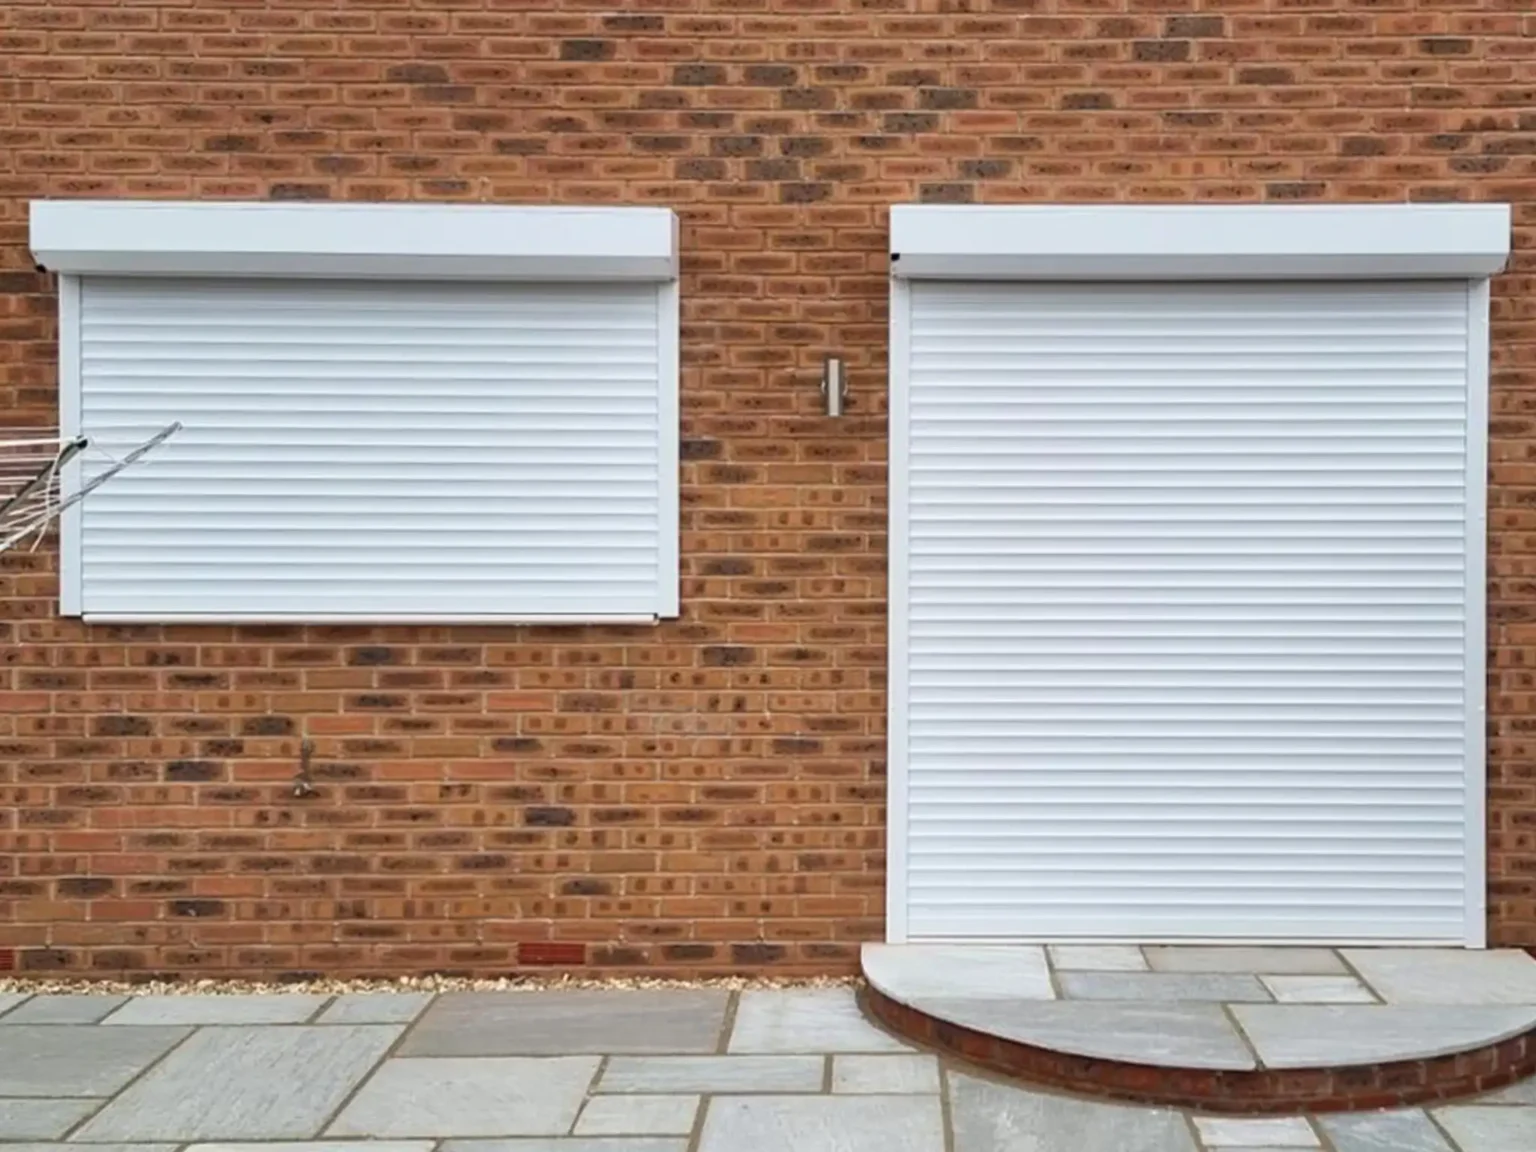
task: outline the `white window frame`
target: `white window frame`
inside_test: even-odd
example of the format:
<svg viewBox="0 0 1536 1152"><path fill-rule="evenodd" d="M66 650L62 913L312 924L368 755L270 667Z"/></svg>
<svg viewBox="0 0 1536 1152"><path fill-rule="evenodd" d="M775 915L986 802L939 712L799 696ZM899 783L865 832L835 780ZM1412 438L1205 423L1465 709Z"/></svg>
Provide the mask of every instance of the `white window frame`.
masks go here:
<svg viewBox="0 0 1536 1152"><path fill-rule="evenodd" d="M81 278L92 275L496 281L529 282L655 283L658 289L659 423L658 583L655 613L644 615L563 614L281 615L84 613L82 519L78 503L60 517L60 614L98 622L425 623L641 624L680 616L680 315L678 221L674 212L666 208L393 204L291 204L250 202L102 201L33 201L30 206L30 247L40 267L59 274L59 424L62 437L81 434ZM81 466L77 458L62 474L63 491L79 488Z"/></svg>
<svg viewBox="0 0 1536 1152"><path fill-rule="evenodd" d="M1466 450L1466 623L1465 642L1466 882L1465 947L1486 947L1486 672L1487 434L1489 399L1489 278L1503 269L1510 253L1511 209L1505 204L1361 205L996 205L896 205L891 209L889 322L890 396L888 779L886 941L908 941L909 726L907 690L909 557L907 520L910 400L910 285L913 280L1029 281L1460 280L1467 282L1469 391Z"/></svg>

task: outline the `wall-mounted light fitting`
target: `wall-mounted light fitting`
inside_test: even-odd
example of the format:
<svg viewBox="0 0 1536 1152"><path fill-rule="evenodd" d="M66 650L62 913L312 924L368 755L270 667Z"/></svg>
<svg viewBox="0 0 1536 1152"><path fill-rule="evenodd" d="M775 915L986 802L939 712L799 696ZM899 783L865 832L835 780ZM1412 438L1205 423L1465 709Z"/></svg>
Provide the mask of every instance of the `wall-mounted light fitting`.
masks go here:
<svg viewBox="0 0 1536 1152"><path fill-rule="evenodd" d="M844 407L847 397L847 376L845 364L841 357L827 356L824 363L821 385L826 405L826 414L831 417L839 417L843 415Z"/></svg>

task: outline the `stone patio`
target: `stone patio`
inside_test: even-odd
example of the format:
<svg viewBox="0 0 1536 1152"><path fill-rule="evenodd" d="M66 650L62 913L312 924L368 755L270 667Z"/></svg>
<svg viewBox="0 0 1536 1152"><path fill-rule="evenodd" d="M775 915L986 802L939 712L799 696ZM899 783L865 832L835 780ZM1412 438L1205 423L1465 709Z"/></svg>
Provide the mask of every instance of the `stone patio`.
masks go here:
<svg viewBox="0 0 1536 1152"><path fill-rule="evenodd" d="M1431 1110L1250 1119L1108 1104L1011 1086L905 1045L864 1019L849 988L731 992L709 990L579 991L323 996L0 996L0 1149L4 1152L1015 1152L1195 1152L1324 1149L1334 1152L1532 1152L1536 1147L1536 1079L1479 1100ZM1374 995L1383 982L1408 999L1424 986L1409 973L1382 971L1366 981ZM1100 967L1064 971L1126 971L1127 953L1083 950L1066 963L1096 961ZM1156 1015L1180 1005L1158 1000L1144 1005Z"/></svg>
<svg viewBox="0 0 1536 1152"><path fill-rule="evenodd" d="M1473 1050L1536 1029L1536 960L1524 952L1415 948L1201 947L873 944L863 948L864 975L883 994L941 1020L1015 1041L1074 1055L1171 1068L1233 1071L1350 1066L1422 1059Z"/></svg>

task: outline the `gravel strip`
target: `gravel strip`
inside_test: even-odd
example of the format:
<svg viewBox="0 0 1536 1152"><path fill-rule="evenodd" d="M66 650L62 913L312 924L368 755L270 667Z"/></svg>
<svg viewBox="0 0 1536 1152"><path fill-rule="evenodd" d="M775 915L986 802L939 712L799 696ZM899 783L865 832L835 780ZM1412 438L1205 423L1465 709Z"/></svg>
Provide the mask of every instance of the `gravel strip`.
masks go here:
<svg viewBox="0 0 1536 1152"><path fill-rule="evenodd" d="M851 987L861 983L858 977L720 977L693 979L523 975L502 978L404 977L396 979L322 979L285 982L209 979L133 982L59 978L38 979L0 978L0 993L51 994L184 995L202 996L306 993L334 995L356 993L484 991L533 992L570 989L630 990L706 988L732 990Z"/></svg>

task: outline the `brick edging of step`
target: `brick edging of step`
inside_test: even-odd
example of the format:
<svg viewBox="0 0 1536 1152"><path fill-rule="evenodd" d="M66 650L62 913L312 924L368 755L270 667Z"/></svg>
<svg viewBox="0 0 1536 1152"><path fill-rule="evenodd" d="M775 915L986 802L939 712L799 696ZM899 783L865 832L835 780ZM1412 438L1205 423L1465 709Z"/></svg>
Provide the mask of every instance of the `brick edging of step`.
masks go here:
<svg viewBox="0 0 1536 1152"><path fill-rule="evenodd" d="M1292 1069L1225 1070L1162 1067L1070 1054L977 1031L931 1016L866 985L860 995L866 1013L898 1036L1015 1080L1088 1095L1142 1104L1188 1108L1217 1113L1254 1115L1376 1110L1441 1102L1486 1093L1536 1074L1536 1028L1487 1045L1448 1055L1361 1065Z"/></svg>

